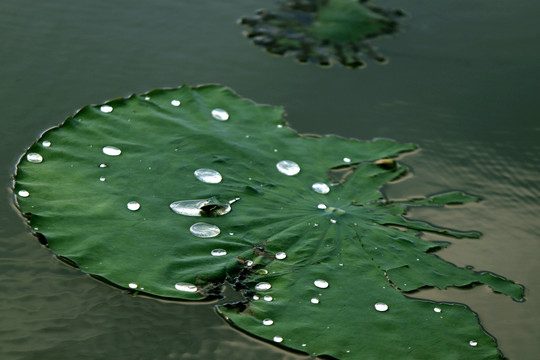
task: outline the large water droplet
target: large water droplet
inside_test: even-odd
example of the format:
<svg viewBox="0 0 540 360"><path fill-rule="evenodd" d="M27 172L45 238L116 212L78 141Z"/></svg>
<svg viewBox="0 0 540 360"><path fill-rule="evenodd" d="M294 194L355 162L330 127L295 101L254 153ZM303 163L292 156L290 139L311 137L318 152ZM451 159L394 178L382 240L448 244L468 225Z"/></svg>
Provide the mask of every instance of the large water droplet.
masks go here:
<svg viewBox="0 0 540 360"><path fill-rule="evenodd" d="M192 225L190 228L191 233L196 236L202 238L210 238L219 235L220 231L219 227L215 225L210 224L202 222L200 222Z"/></svg>
<svg viewBox="0 0 540 360"><path fill-rule="evenodd" d="M263 320L262 323L264 325L268 326L273 324L274 323L272 319L267 318Z"/></svg>
<svg viewBox="0 0 540 360"><path fill-rule="evenodd" d="M197 286L194 285L189 283L181 282L179 282L175 284L175 288L180 291L189 292L193 293L196 292L197 292Z"/></svg>
<svg viewBox="0 0 540 360"><path fill-rule="evenodd" d="M176 213L181 215L190 216L219 216L227 214L231 211L231 207L229 203L219 204L213 199L196 199L194 200L186 200L176 201L170 204L170 208ZM208 210L207 207L211 207Z"/></svg>
<svg viewBox="0 0 540 360"><path fill-rule="evenodd" d="M276 169L277 167L278 171L288 176L293 176L299 173L300 172L300 168L298 164L292 161L288 160L282 160L276 164Z"/></svg>
<svg viewBox="0 0 540 360"><path fill-rule="evenodd" d="M109 105L103 105L100 107L100 111L104 113L111 113L113 111L113 107Z"/></svg>
<svg viewBox="0 0 540 360"><path fill-rule="evenodd" d="M211 251L211 255L214 256L218 257L219 256L223 256L227 254L227 251L223 249L214 249Z"/></svg>
<svg viewBox="0 0 540 360"><path fill-rule="evenodd" d="M470 342L469 340L469 345L474 347L478 345L477 341L473 340L471 340Z"/></svg>
<svg viewBox="0 0 540 360"><path fill-rule="evenodd" d="M176 99L175 99L171 101L171 105L175 106L177 107L181 105L181 101Z"/></svg>
<svg viewBox="0 0 540 360"><path fill-rule="evenodd" d="M42 145L45 147L49 147L51 146L51 142L46 140L42 142Z"/></svg>
<svg viewBox="0 0 540 360"><path fill-rule="evenodd" d="M283 338L279 336L274 336L273 341L279 343L281 343L283 340Z"/></svg>
<svg viewBox="0 0 540 360"><path fill-rule="evenodd" d="M131 201L127 203L127 208L132 211L136 211L140 209L141 205L137 202L135 201Z"/></svg>
<svg viewBox="0 0 540 360"><path fill-rule="evenodd" d="M328 288L329 285L327 281L320 279L318 279L314 281L314 284L316 287L324 289L324 288Z"/></svg>
<svg viewBox="0 0 540 360"><path fill-rule="evenodd" d="M383 312L387 311L389 307L388 306L387 304L380 302L379 302L374 305L374 306L377 311Z"/></svg>
<svg viewBox="0 0 540 360"><path fill-rule="evenodd" d="M31 194L26 190L20 190L18 193L19 196L23 197L27 197Z"/></svg>
<svg viewBox="0 0 540 360"><path fill-rule="evenodd" d="M285 259L287 256L285 252L279 252L275 254L275 258L279 260Z"/></svg>
<svg viewBox="0 0 540 360"><path fill-rule="evenodd" d="M255 290L260 291L266 291L270 289L271 288L271 284L267 282L260 282L255 285Z"/></svg>
<svg viewBox="0 0 540 360"><path fill-rule="evenodd" d="M312 189L316 192L320 194L325 194L329 193L330 189L328 185L324 183L318 182L319 183L315 183L312 185Z"/></svg>
<svg viewBox="0 0 540 360"><path fill-rule="evenodd" d="M111 156L117 156L121 154L121 150L119 148L112 146L104 146L102 150L104 154Z"/></svg>
<svg viewBox="0 0 540 360"><path fill-rule="evenodd" d="M221 175L218 171L211 169L197 169L194 173L195 177L199 180L205 183L216 184L222 181L222 177Z"/></svg>
<svg viewBox="0 0 540 360"><path fill-rule="evenodd" d="M43 161L43 157L40 154L36 153L30 153L26 155L28 161L32 163L40 163Z"/></svg>
<svg viewBox="0 0 540 360"><path fill-rule="evenodd" d="M216 108L211 111L212 116L216 119L221 121L225 121L229 119L229 115L226 111L222 109Z"/></svg>

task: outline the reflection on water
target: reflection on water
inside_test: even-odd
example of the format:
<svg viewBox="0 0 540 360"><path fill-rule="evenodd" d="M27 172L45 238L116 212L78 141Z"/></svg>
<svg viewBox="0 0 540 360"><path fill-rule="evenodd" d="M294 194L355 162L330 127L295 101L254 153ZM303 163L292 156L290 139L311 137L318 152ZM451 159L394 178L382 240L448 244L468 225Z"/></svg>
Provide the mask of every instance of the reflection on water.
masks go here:
<svg viewBox="0 0 540 360"><path fill-rule="evenodd" d="M365 139L381 136L420 144L422 150L403 159L415 175L384 189L391 199L458 189L483 197L484 201L455 209L413 209L411 216L462 229L479 230L485 235L478 240L452 240L452 245L437 254L462 267L473 263L477 270L491 269L527 286L526 303L517 303L482 286L469 290L426 291L416 294L438 300L466 302L474 309L510 359L533 360L540 351L540 287L535 276L540 270L536 257L540 249L537 222L539 190L540 114L537 105L540 51L534 44L540 35L535 2L475 4L462 0L441 4L423 0L408 4L403 31L398 37L379 41L391 63L355 71L338 67L322 69L272 57L250 48L234 21L242 15L253 13L258 7L274 8L275 0L233 2L166 0L155 3L132 0L79 2L22 0L0 3L0 27L2 32L0 100L2 104L2 163L6 190L11 185L8 177L25 146L32 144L43 129L53 126L87 103L102 103L115 96L184 83L222 83L259 102L285 105L291 125L304 133L331 133ZM0 356L7 359L60 359L67 358L162 359L306 359L303 355L287 353L234 331L213 313L212 304L187 305L129 296L61 264L38 244L11 206L12 195L6 191L1 209L0 244L1 261ZM396 0L386 0L383 5L395 8L403 5ZM440 240L431 234L425 238Z"/></svg>

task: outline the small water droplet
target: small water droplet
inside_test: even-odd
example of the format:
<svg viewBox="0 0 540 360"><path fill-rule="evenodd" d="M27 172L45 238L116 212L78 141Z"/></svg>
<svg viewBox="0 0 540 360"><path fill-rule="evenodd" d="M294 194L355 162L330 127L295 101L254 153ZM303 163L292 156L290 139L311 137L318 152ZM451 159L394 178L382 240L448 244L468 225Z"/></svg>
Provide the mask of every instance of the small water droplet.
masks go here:
<svg viewBox="0 0 540 360"><path fill-rule="evenodd" d="M201 238L209 238L214 237L219 235L220 231L219 227L215 225L202 222L201 222L193 224L190 228L190 232L194 235Z"/></svg>
<svg viewBox="0 0 540 360"><path fill-rule="evenodd" d="M351 159L346 157L342 159L344 160L343 161L347 163L350 163L351 161Z"/></svg>
<svg viewBox="0 0 540 360"><path fill-rule="evenodd" d="M108 164L102 163L98 166L101 168L105 168L108 167Z"/></svg>
<svg viewBox="0 0 540 360"><path fill-rule="evenodd" d="M258 295L254 295L253 298L253 300L259 300L259 296Z"/></svg>
<svg viewBox="0 0 540 360"><path fill-rule="evenodd" d="M175 99L171 101L171 105L175 106L177 107L181 105L181 101L176 99Z"/></svg>
<svg viewBox="0 0 540 360"><path fill-rule="evenodd" d="M127 208L132 211L136 211L140 209L141 205L137 202L135 201L131 201L127 203Z"/></svg>
<svg viewBox="0 0 540 360"><path fill-rule="evenodd" d="M40 154L36 153L30 153L26 155L28 161L32 163L40 163L43 161L43 157Z"/></svg>
<svg viewBox="0 0 540 360"><path fill-rule="evenodd" d="M128 286L133 289L137 288L139 286L135 283L129 283Z"/></svg>
<svg viewBox="0 0 540 360"><path fill-rule="evenodd" d="M441 308L436 307L432 310L434 310L434 312L439 313L442 311Z"/></svg>
<svg viewBox="0 0 540 360"><path fill-rule="evenodd" d="M148 101L149 99L150 101L150 97L148 96L147 95L144 99Z"/></svg>
<svg viewBox="0 0 540 360"><path fill-rule="evenodd" d="M112 146L104 146L102 150L104 154L111 156L117 156L121 154L121 150L119 148Z"/></svg>
<svg viewBox="0 0 540 360"><path fill-rule="evenodd" d="M175 288L180 291L189 292L193 293L196 292L197 292L197 286L194 285L189 283L181 282L179 282L175 284Z"/></svg>
<svg viewBox="0 0 540 360"><path fill-rule="evenodd" d="M269 295L265 295L263 299L268 302L272 301L273 299L273 297Z"/></svg>
<svg viewBox="0 0 540 360"><path fill-rule="evenodd" d="M264 269L258 269L257 272L257 274L261 275L265 275L268 274L268 270Z"/></svg>
<svg viewBox="0 0 540 360"><path fill-rule="evenodd" d="M469 345L474 347L478 345L477 341L473 340L471 340L470 342L469 340Z"/></svg>
<svg viewBox="0 0 540 360"><path fill-rule="evenodd" d="M322 204L318 204L317 208L319 209L323 209L323 210L327 208L327 207L326 205L321 203Z"/></svg>
<svg viewBox="0 0 540 360"><path fill-rule="evenodd" d="M18 193L19 196L22 197L27 197L31 194L28 191L24 190L20 190Z"/></svg>
<svg viewBox="0 0 540 360"><path fill-rule="evenodd" d="M283 338L279 336L274 336L273 339L274 342L281 343L283 340Z"/></svg>
<svg viewBox="0 0 540 360"><path fill-rule="evenodd" d="M320 279L318 279L314 281L314 284L316 287L324 289L324 288L328 288L329 285L327 281Z"/></svg>
<svg viewBox="0 0 540 360"><path fill-rule="evenodd" d="M320 194L325 194L329 193L330 189L328 185L324 183L318 182L319 183L315 183L312 185L312 189L316 192Z"/></svg>
<svg viewBox="0 0 540 360"><path fill-rule="evenodd" d="M285 252L279 252L275 254L275 258L279 260L285 259L287 256Z"/></svg>
<svg viewBox="0 0 540 360"><path fill-rule="evenodd" d="M300 346L305 347L307 346L307 344L303 344Z"/></svg>
<svg viewBox="0 0 540 360"><path fill-rule="evenodd" d="M100 111L104 113L111 113L113 111L113 107L109 105L103 105L100 107Z"/></svg>
<svg viewBox="0 0 540 360"><path fill-rule="evenodd" d="M214 249L211 251L211 255L214 256L223 256L227 254L226 250L222 249Z"/></svg>
<svg viewBox="0 0 540 360"><path fill-rule="evenodd" d="M98 179L102 182L106 181L106 178L105 177L101 177Z"/></svg>
<svg viewBox="0 0 540 360"><path fill-rule="evenodd" d="M338 222L334 219L330 219L330 222L334 224Z"/></svg>
<svg viewBox="0 0 540 360"><path fill-rule="evenodd" d="M288 176L293 176L299 173L300 172L300 168L298 164L292 161L288 160L282 160L276 164L276 168L277 168L279 172Z"/></svg>
<svg viewBox="0 0 540 360"><path fill-rule="evenodd" d="M283 125L282 124L278 124L277 127L278 128L283 128Z"/></svg>
<svg viewBox="0 0 540 360"><path fill-rule="evenodd" d="M374 306L377 311L383 312L387 311L389 307L388 306L387 304L380 302L379 302L374 305Z"/></svg>
<svg viewBox="0 0 540 360"><path fill-rule="evenodd" d="M246 263L247 266L250 267L253 265L253 261L249 260L247 260Z"/></svg>
<svg viewBox="0 0 540 360"><path fill-rule="evenodd" d="M216 108L211 111L212 116L216 119L221 121L225 121L229 119L229 115L226 111L222 109Z"/></svg>
<svg viewBox="0 0 540 360"><path fill-rule="evenodd" d="M278 152L278 149L275 149L272 151L277 152Z"/></svg>
<svg viewBox="0 0 540 360"><path fill-rule="evenodd" d="M46 140L42 142L42 145L45 147L49 147L51 146L51 142Z"/></svg>
<svg viewBox="0 0 540 360"><path fill-rule="evenodd" d="M264 319L262 322L262 324L268 326L273 324L274 323L272 319L266 318L268 319Z"/></svg>
<svg viewBox="0 0 540 360"><path fill-rule="evenodd" d="M267 282L260 282L255 285L255 290L260 291L266 291L270 289L271 288L271 284Z"/></svg>
<svg viewBox="0 0 540 360"><path fill-rule="evenodd" d="M312 302L310 303L317 304L320 302L318 298L313 298L310 300Z"/></svg>
<svg viewBox="0 0 540 360"><path fill-rule="evenodd" d="M194 173L195 177L202 182L212 184L216 184L222 181L222 177L220 173L218 171L211 169L197 169Z"/></svg>

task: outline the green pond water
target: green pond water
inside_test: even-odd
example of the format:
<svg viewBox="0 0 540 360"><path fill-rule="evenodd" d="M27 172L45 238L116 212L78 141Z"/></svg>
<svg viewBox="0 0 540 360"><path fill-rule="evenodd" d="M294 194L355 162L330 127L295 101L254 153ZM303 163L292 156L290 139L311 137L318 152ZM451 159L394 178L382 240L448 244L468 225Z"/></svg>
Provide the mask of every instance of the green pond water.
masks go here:
<svg viewBox="0 0 540 360"><path fill-rule="evenodd" d="M276 8L276 1L160 0L156 1L22 0L0 2L0 72L1 170L4 189L0 209L0 359L234 359L281 360L306 359L305 355L289 353L232 329L215 314L211 304L184 304L130 296L61 263L33 237L14 207L10 181L19 156L47 129L58 124L82 106L157 88L189 84L220 83L257 102L285 106L292 127L303 133L334 134L362 139L382 137L420 144L421 150L403 158L413 174L384 190L391 200L460 189L484 198L481 203L445 209L413 209L411 217L464 230L479 230L485 235L479 240L451 240L454 245L436 254L460 266L473 265L476 270L491 270L526 286L526 302L518 303L483 286L465 290L425 290L412 296L467 303L480 317L482 325L498 340L501 350L511 360L536 360L540 351L540 275L538 215L540 211L540 109L539 102L540 62L538 1L463 1L436 2L425 0L404 3L396 0L376 1L377 5L404 9L408 13L400 33L379 39L374 43L391 62L384 66L368 60L366 69L350 70L338 65L325 69L312 65L300 65L292 59L268 55L244 38L236 20L261 8Z"/></svg>

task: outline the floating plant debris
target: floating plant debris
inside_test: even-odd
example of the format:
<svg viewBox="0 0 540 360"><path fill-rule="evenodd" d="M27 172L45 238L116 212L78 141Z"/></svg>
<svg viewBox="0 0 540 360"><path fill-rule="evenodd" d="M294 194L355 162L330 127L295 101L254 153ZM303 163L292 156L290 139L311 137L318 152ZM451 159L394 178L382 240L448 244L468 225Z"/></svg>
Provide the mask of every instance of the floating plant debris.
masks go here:
<svg viewBox="0 0 540 360"><path fill-rule="evenodd" d="M365 0L287 0L280 3L280 8L274 11L260 10L253 16L240 19L239 23L248 27L246 35L257 45L265 48L269 53L281 55L292 54L301 62L313 62L329 66L332 62L337 61L348 67L356 68L364 65L363 57L367 56L381 63L387 60L375 50L369 41L379 36L396 32L398 28L397 20L405 14L401 10L385 9L376 6Z"/></svg>
<svg viewBox="0 0 540 360"><path fill-rule="evenodd" d="M111 101L102 106L86 106L60 126L48 130L20 159L13 187L14 199L33 232L59 256L69 259L84 271L131 291L170 299L201 300L220 296L225 282L232 284L246 297L242 303L217 305L218 313L238 328L284 347L343 360L409 358L413 348L415 358L433 358L434 348L449 358L472 359L500 359L494 340L482 329L475 314L463 305L417 300L403 295L428 286L442 288L483 284L521 301L524 288L495 274L457 267L431 254L447 244L426 241L417 234L424 231L459 238L478 238L475 231L457 231L406 218L409 206L441 206L479 201L476 197L457 192L399 201L385 198L379 190L390 181L401 177L408 171L398 160L401 153L412 151L417 147L388 140L359 141L332 136L302 137L284 123L282 108L255 104L224 87L211 85L160 90ZM312 2L305 2L306 10L296 9L295 16L311 15ZM365 329L360 337L351 337L345 329ZM317 7L332 3L319 1Z"/></svg>

